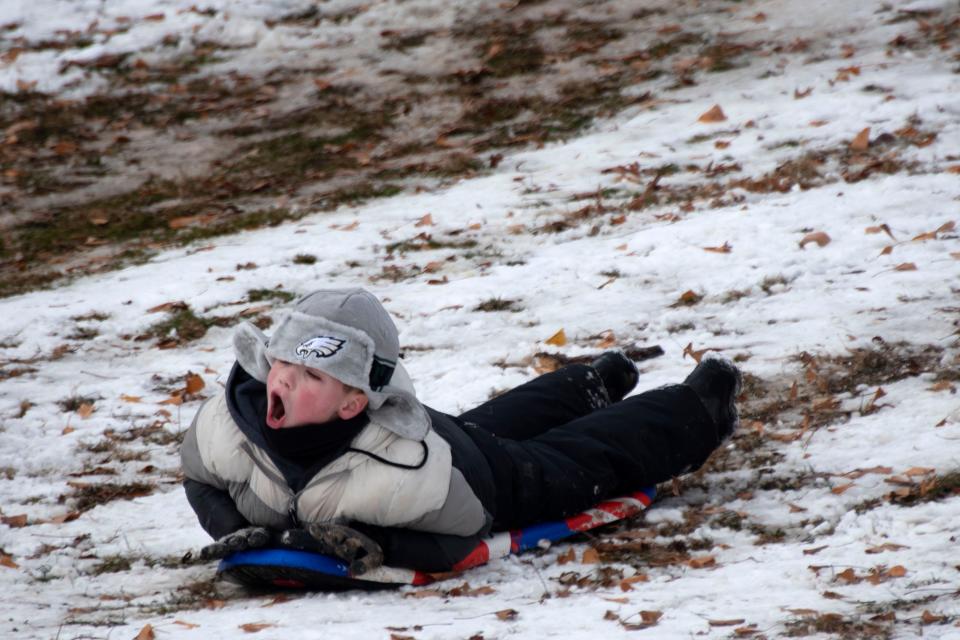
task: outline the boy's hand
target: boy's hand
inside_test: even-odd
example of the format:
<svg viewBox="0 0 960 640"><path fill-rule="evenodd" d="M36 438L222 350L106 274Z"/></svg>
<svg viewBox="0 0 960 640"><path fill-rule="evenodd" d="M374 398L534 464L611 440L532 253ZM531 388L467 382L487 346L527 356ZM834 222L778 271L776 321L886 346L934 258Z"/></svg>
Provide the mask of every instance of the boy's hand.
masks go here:
<svg viewBox="0 0 960 640"><path fill-rule="evenodd" d="M200 549L199 558L204 561L221 559L234 552L266 546L271 540L271 534L268 528L251 526L236 531L221 537L214 542Z"/></svg>
<svg viewBox="0 0 960 640"><path fill-rule="evenodd" d="M362 533L345 525L326 523L309 525L308 529L295 529L284 531L280 538L280 543L287 547L331 555L349 565L352 575L359 575L378 567L383 563L383 552L379 545L369 537Z"/></svg>

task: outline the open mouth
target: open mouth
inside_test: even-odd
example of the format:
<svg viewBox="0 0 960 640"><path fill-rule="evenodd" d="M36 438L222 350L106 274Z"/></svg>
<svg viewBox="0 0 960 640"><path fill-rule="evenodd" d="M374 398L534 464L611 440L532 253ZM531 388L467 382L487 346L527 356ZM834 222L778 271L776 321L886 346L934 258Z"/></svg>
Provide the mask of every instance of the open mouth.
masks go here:
<svg viewBox="0 0 960 640"><path fill-rule="evenodd" d="M270 393L268 400L268 404L266 420L268 426L275 429L282 427L285 415L285 408L282 400L279 395L275 393Z"/></svg>

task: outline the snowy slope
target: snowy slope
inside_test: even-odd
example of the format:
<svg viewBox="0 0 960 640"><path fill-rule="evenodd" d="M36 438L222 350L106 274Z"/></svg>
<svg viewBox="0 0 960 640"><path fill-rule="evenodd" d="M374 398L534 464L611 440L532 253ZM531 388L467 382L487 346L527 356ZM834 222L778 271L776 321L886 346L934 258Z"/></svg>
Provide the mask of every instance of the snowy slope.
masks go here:
<svg viewBox="0 0 960 640"><path fill-rule="evenodd" d="M689 637L960 637L956 540L960 506L947 481L960 468L957 328L960 321L960 119L957 2L900 3L755 1L728 4L710 28L767 43L741 68L699 76L697 84L665 92L566 143L510 154L490 173L431 193L408 194L165 253L145 264L0 301L0 465L1 636L23 638L133 638L148 624L157 638L234 638L256 623L257 638L489 638ZM640 363L643 389L680 380L694 364L687 350L716 349L740 361L749 378L742 431L704 474L686 479L630 527L575 544L576 561L559 563L568 546L501 561L422 591L296 595L285 601L208 584L213 566L179 567L176 559L207 541L179 488L176 442L204 397L225 381L231 362L229 326L211 326L201 338L161 350L148 331L173 313L157 306L180 301L204 318L278 317L283 299L252 300L251 290L305 293L315 286L369 286L397 318L409 370L425 403L455 413L536 375L539 351L571 357L660 344L666 355ZM101 4L44 1L22 5L19 30L82 28ZM230 12L252 24L309 2L232 2ZM48 76L38 59L2 71L26 81ZM112 488L124 496L85 511L76 499ZM416 6L383 3L392 20L414 20ZM130 1L118 15L179 6ZM492 592L468 596L448 592L465 581ZM476 307L494 299L514 301L510 309L483 312ZM201 375L206 387L183 394L188 372ZM579 562L589 545L600 547L603 564ZM698 119L716 104L727 118L715 123ZM569 342L561 347L544 342L562 328ZM635 549L610 560L614 544ZM904 33L913 46L890 44ZM150 46L144 35L128 46ZM651 31L670 21L657 16Z"/></svg>

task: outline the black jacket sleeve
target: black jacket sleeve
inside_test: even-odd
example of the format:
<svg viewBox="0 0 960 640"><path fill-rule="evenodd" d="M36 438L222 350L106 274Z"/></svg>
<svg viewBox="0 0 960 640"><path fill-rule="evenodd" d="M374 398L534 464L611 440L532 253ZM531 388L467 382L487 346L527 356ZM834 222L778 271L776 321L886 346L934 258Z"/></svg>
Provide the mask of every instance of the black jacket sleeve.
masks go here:
<svg viewBox="0 0 960 640"><path fill-rule="evenodd" d="M195 512L203 529L215 539L219 539L223 536L251 525L237 509L233 500L227 492L206 484L189 479L184 479L184 486L189 503Z"/></svg>
<svg viewBox="0 0 960 640"><path fill-rule="evenodd" d="M363 523L352 523L350 526L369 536L381 546L384 554L384 565L407 568L425 572L440 572L452 570L455 564L465 558L475 549L483 537L479 534L472 536L459 536L433 533L393 527L380 527Z"/></svg>

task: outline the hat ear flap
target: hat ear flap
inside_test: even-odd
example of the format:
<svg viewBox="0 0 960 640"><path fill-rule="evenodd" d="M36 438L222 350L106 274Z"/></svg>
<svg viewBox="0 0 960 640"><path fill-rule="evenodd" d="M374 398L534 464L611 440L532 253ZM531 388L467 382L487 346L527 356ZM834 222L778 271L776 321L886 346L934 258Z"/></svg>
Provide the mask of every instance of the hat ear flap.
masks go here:
<svg viewBox="0 0 960 640"><path fill-rule="evenodd" d="M242 368L255 379L261 382L266 382L272 364L265 354L268 340L265 334L249 322L243 322L236 327L233 336L233 341L236 359Z"/></svg>

